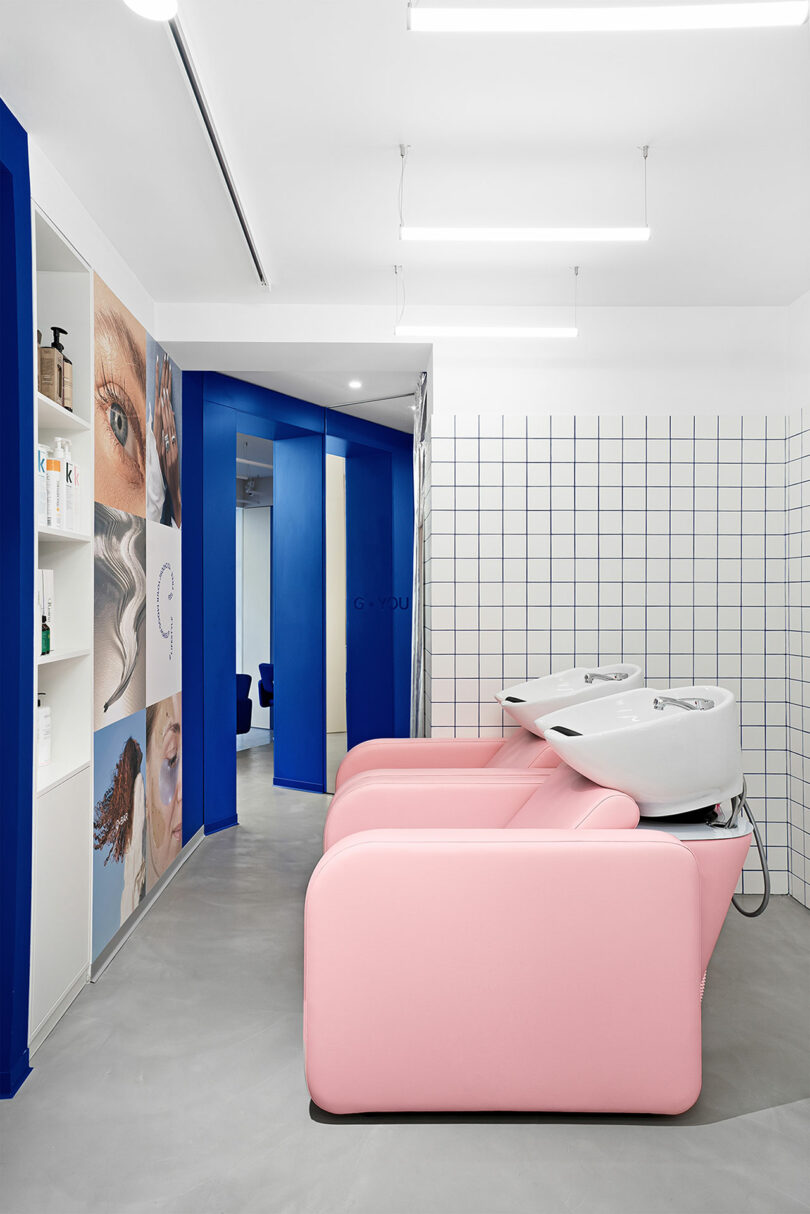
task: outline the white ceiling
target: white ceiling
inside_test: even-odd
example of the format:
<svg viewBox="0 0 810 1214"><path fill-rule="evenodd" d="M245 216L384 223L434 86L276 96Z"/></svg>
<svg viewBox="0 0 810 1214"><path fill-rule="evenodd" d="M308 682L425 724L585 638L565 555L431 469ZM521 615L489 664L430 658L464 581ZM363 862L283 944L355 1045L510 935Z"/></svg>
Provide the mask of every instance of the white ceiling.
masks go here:
<svg viewBox="0 0 810 1214"><path fill-rule="evenodd" d="M581 301L587 305L779 305L791 302L810 286L810 30L697 34L429 37L406 32L406 0L180 0L180 14L272 286L270 304L392 304L392 264L406 265L410 304L568 305L573 262L582 262ZM119 0L4 0L0 47L0 92L157 301L247 302L263 299L164 26L137 18ZM398 143L411 143L405 214L411 224L639 224L642 216L640 143L650 142L650 245L598 248L401 246L397 240ZM345 370L318 363L333 352L313 346L308 359L234 346L217 351L207 342L207 352L173 350L182 365L207 365L334 405ZM390 365L367 372L371 396L401 390L417 368L398 365L389 344Z"/></svg>
<svg viewBox="0 0 810 1214"><path fill-rule="evenodd" d="M413 423L412 403L420 372L427 367L429 351L425 345L412 344L241 342L170 342L164 343L172 357L183 367L217 371L327 407L340 407L341 411L401 430L411 431ZM351 380L359 380L363 386L358 390L349 389Z"/></svg>

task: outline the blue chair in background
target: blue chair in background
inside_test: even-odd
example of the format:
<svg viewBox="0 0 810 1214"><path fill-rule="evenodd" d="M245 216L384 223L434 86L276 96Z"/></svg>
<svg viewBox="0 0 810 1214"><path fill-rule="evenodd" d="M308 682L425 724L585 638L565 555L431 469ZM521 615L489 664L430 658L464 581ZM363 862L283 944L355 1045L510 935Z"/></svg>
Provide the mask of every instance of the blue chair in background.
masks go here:
<svg viewBox="0 0 810 1214"><path fill-rule="evenodd" d="M236 674L236 734L243 734L250 731L252 718L252 701L249 696L252 680L251 676L244 674Z"/></svg>
<svg viewBox="0 0 810 1214"><path fill-rule="evenodd" d="M258 686L259 703L262 708L272 707L274 703L274 665L271 663L260 663L259 668L260 678Z"/></svg>

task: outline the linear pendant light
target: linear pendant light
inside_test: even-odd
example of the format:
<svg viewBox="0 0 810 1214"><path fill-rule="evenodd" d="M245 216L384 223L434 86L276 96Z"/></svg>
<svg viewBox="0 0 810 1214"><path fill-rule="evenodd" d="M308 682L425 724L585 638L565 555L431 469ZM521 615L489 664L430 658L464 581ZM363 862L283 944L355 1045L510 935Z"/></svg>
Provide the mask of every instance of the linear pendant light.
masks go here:
<svg viewBox="0 0 810 1214"><path fill-rule="evenodd" d="M400 231L400 240L412 242L518 243L640 243L650 240L650 227L595 227L483 228L425 227L401 226Z"/></svg>
<svg viewBox="0 0 810 1214"><path fill-rule="evenodd" d="M578 337L577 327L508 326L454 325L417 325L400 323L395 326L395 336L428 339L442 338L571 339Z"/></svg>
<svg viewBox="0 0 810 1214"><path fill-rule="evenodd" d="M401 165L398 198L399 220L399 236L401 241L415 243L488 243L492 244L535 243L575 244L584 243L644 243L651 239L651 231L648 222L647 195L647 169L649 145L639 147L643 157L643 226L576 226L496 227L415 226L405 223L405 178L410 145L400 144Z"/></svg>
<svg viewBox="0 0 810 1214"><path fill-rule="evenodd" d="M802 25L808 18L808 0L749 0L736 3L689 3L662 5L621 5L601 7L579 7L573 4L564 6L527 8L443 8L409 4L408 23L412 31L434 33L552 33L695 31L794 27Z"/></svg>

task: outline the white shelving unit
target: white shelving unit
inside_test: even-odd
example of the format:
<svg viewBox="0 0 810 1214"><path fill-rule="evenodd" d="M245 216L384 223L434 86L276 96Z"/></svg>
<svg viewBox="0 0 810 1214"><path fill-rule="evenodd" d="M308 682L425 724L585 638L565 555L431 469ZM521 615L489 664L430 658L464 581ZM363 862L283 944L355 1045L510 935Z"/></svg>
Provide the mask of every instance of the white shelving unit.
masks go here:
<svg viewBox="0 0 810 1214"><path fill-rule="evenodd" d="M73 364L73 413L38 392L33 403L36 441L52 447L57 436L68 438L79 473L77 526L73 532L39 525L33 538L38 567L54 570L54 610L50 655L41 655L41 620L34 619L33 654L37 691L51 710L52 748L50 764L40 766L35 752L31 975L29 1049L36 1049L90 976L92 877L92 803L93 453L93 276L89 267L42 213L33 210L35 261L35 327L41 329L43 346L50 343L50 326L57 325L67 330L63 345Z"/></svg>

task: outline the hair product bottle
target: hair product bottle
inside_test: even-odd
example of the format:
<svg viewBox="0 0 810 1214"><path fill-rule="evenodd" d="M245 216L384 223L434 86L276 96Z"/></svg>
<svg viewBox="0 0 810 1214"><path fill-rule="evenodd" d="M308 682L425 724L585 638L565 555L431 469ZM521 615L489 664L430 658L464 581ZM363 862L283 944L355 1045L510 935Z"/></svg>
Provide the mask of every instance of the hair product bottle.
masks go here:
<svg viewBox="0 0 810 1214"><path fill-rule="evenodd" d="M48 648L47 652L51 652L52 640L52 630L54 619L54 571L50 569L42 569L40 573L42 584L41 612L42 616L43 645L45 644L47 632L47 642Z"/></svg>
<svg viewBox="0 0 810 1214"><path fill-rule="evenodd" d="M39 392L61 405L64 398L64 363L63 348L59 340L59 334L67 332L57 327L53 327L54 339L50 347L39 347L38 355L39 363Z"/></svg>
<svg viewBox="0 0 810 1214"><path fill-rule="evenodd" d="M68 529L66 496L67 492L66 483L66 466L67 460L66 441L60 437L55 437L54 444L54 458L59 462L59 472L57 484L58 504L57 508L60 521L58 525Z"/></svg>
<svg viewBox="0 0 810 1214"><path fill-rule="evenodd" d="M45 692L37 692L37 765L40 767L48 765L51 761L51 708L41 705L41 699L45 696Z"/></svg>
<svg viewBox="0 0 810 1214"><path fill-rule="evenodd" d="M41 527L47 526L48 521L47 500L47 460L49 456L49 449L43 444L37 444L36 475L37 525Z"/></svg>
<svg viewBox="0 0 810 1214"><path fill-rule="evenodd" d="M55 451L46 461L46 483L47 525L51 527L60 528L64 526L63 515L63 490L61 461Z"/></svg>
<svg viewBox="0 0 810 1214"><path fill-rule="evenodd" d="M63 468L65 515L65 528L69 530L77 530L75 507L76 500L74 478L74 467L72 460L71 443L67 440L63 440Z"/></svg>

